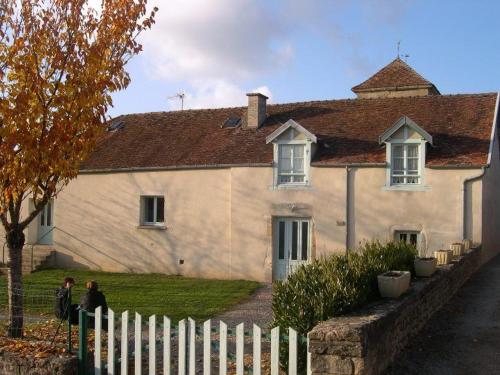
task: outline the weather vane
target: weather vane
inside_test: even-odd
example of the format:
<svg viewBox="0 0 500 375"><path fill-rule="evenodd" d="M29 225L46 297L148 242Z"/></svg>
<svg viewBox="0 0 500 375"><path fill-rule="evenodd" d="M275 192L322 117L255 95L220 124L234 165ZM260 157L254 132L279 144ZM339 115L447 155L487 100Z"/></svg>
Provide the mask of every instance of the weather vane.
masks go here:
<svg viewBox="0 0 500 375"><path fill-rule="evenodd" d="M402 56L405 62L407 62L407 61L410 56L409 54L405 54L401 55L401 50L400 46L401 42L400 39L397 43L397 58L400 59L401 59Z"/></svg>

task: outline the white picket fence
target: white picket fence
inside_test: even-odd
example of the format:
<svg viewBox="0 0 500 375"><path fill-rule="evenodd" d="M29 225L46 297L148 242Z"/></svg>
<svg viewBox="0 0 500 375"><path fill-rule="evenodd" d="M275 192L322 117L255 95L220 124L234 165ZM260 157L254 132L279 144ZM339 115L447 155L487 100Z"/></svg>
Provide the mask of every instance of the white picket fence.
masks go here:
<svg viewBox="0 0 500 375"><path fill-rule="evenodd" d="M147 359L143 354L142 338L143 332L142 316L135 312L134 327L134 375L143 375L143 365L147 362L149 375L156 375L158 370L158 363L162 368L162 374L167 375L173 374L171 346L173 338L171 334L172 325L169 318L163 317L162 331L157 331L159 324L155 315L150 316L148 320L148 338ZM115 313L109 308L107 314L108 336L107 344L111 343L113 347L107 349L107 366L103 364L102 357L103 341L102 312L100 306L95 312L94 375L104 374L107 367L107 375L114 375L118 372L116 367L119 362L121 375L129 375L129 340L129 311L121 313L121 337L120 354L115 349ZM196 353L196 322L190 318L179 322L177 330L178 347L177 368L178 375L194 375L201 372L201 368L197 368ZM219 322L218 338L212 338L211 320L206 320L202 326L203 337L202 350L202 360L203 375L210 375L212 371L212 345L215 340L219 347L218 366L220 375L227 375L228 367L228 327L223 321ZM252 356L251 374L256 375L261 375L262 363L262 329L253 323L251 338ZM245 371L245 353L245 339L244 323L240 323L235 330L235 369L231 373L243 375ZM280 330L278 326L271 330L270 345L270 375L276 375L280 374ZM297 354L298 340L297 332L289 327L288 332L288 374L296 375L298 360ZM307 374L310 375L310 355L308 350L307 359ZM161 340L157 340L157 335L161 335ZM161 345L162 353L157 352ZM118 353L120 360L116 362Z"/></svg>

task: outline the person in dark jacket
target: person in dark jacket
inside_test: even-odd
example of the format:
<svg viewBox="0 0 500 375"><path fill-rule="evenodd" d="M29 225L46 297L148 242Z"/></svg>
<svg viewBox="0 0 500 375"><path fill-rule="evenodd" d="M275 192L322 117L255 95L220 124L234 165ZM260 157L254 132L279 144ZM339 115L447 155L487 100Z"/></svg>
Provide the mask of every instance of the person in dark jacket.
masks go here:
<svg viewBox="0 0 500 375"><path fill-rule="evenodd" d="M54 312L57 318L62 320L66 320L70 319L70 323L74 325L78 324L78 304L70 304L70 293L71 289L75 284L74 278L69 277L65 277L62 284L60 288L56 290L56 295Z"/></svg>
<svg viewBox="0 0 500 375"><path fill-rule="evenodd" d="M87 292L83 295L81 299L80 308L89 312L94 313L96 308L100 306L102 307L102 311L103 317L107 312L108 308L105 296L102 292L98 290L98 285L96 281L93 280L86 283ZM89 319L89 328L95 328L95 320L92 316ZM107 331L107 319L102 319L102 328Z"/></svg>

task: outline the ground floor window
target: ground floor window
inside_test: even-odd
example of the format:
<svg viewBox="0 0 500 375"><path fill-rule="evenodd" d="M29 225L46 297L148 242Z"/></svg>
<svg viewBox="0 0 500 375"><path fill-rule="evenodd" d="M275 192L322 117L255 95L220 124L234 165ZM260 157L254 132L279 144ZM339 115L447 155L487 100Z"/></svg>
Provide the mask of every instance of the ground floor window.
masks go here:
<svg viewBox="0 0 500 375"><path fill-rule="evenodd" d="M395 236L395 241L399 241L411 244L417 247L419 245L420 239L420 232L416 231L396 231Z"/></svg>
<svg viewBox="0 0 500 375"><path fill-rule="evenodd" d="M163 196L141 196L141 225L160 225L164 224L164 211L165 201Z"/></svg>

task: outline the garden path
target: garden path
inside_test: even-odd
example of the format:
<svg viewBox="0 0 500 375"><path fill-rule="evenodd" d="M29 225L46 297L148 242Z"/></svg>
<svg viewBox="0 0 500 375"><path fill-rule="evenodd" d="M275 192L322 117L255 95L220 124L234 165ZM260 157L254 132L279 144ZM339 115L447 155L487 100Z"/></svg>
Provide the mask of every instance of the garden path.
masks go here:
<svg viewBox="0 0 500 375"><path fill-rule="evenodd" d="M482 267L463 287L428 323L420 335L413 340L405 352L395 360L393 367L387 371L384 375L410 375L415 374L438 375L469 375L500 374L500 256L498 256Z"/></svg>

